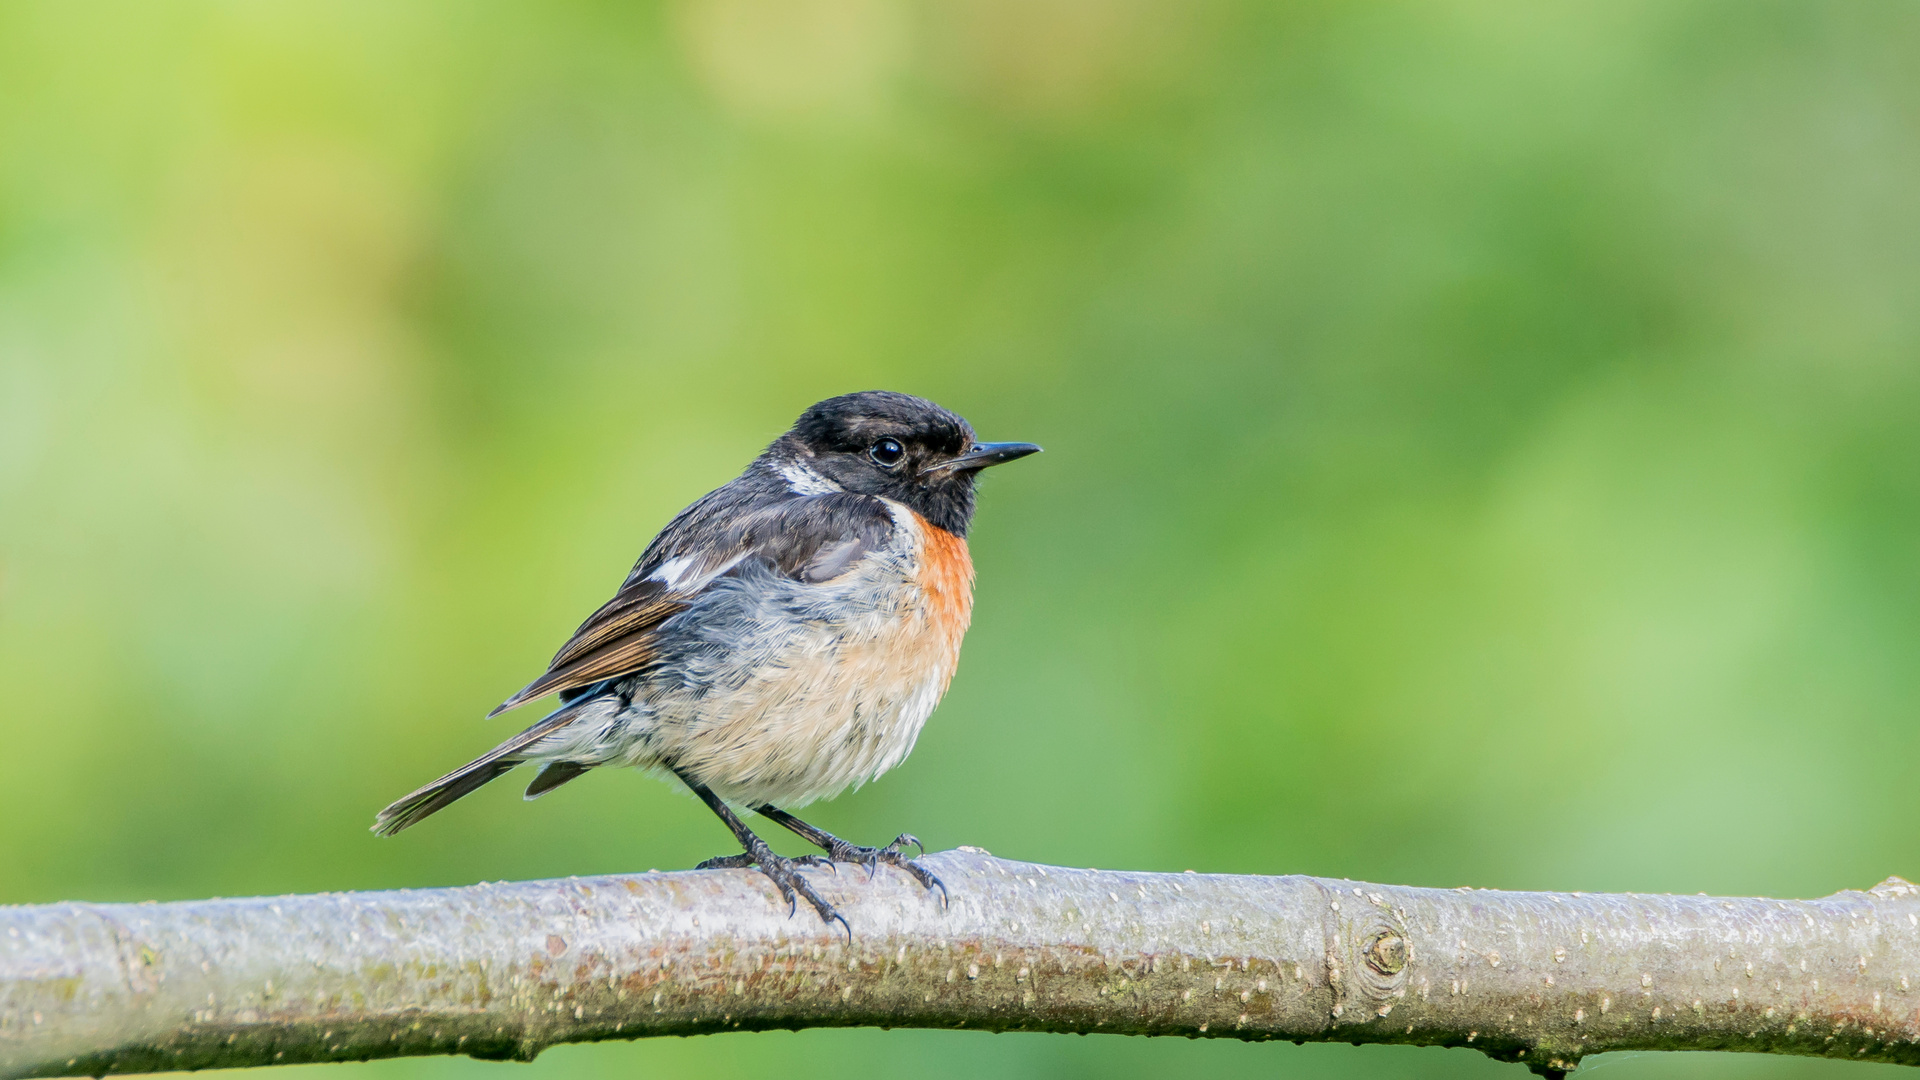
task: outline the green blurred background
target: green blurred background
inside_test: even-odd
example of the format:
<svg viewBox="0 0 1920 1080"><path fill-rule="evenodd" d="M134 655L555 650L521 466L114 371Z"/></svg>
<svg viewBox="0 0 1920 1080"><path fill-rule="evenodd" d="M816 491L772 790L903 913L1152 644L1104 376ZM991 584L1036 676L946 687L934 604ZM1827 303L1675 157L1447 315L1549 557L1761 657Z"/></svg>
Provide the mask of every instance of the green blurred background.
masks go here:
<svg viewBox="0 0 1920 1080"><path fill-rule="evenodd" d="M394 841L365 831L378 807L518 728L483 713L531 677L675 509L728 478L813 399L876 386L927 394L969 416L985 438L1038 440L1049 453L989 477L974 541L979 604L959 678L906 766L817 813L827 828L1072 865L1331 875L1440 886L1816 895L1920 872L1913 764L1920 759L1920 12L1908 2L1241 3L1229 0L686 0L680 3L116 3L0 2L0 676L0 902L137 899L434 885L690 865L729 846L723 829L691 799L635 774L604 774L530 806L501 783ZM819 1030L554 1049L532 1067L441 1059L326 1068L339 1077L960 1076L1524 1076L1465 1051ZM1613 1078L1893 1076L1870 1065L1647 1054L1595 1059Z"/></svg>

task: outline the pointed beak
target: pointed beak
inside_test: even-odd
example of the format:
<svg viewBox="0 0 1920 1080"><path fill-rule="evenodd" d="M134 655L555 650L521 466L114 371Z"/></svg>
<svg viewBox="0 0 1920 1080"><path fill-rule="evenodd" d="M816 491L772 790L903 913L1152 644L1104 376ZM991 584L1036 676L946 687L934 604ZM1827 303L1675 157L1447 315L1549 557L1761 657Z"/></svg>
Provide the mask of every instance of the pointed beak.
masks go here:
<svg viewBox="0 0 1920 1080"><path fill-rule="evenodd" d="M925 470L929 473L943 471L973 471L1019 459L1040 452L1042 448L1035 444L1019 442L978 443L966 453Z"/></svg>

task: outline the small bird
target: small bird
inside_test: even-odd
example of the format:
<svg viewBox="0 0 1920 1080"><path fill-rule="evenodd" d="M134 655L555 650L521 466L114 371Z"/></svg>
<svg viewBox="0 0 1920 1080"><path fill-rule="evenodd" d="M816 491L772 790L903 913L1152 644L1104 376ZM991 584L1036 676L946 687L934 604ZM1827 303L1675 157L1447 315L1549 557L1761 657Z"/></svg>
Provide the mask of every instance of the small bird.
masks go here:
<svg viewBox="0 0 1920 1080"><path fill-rule="evenodd" d="M631 766L684 782L728 827L744 852L704 861L699 868L756 866L771 878L794 913L798 893L829 923L849 924L795 868L846 862L898 865L930 890L945 886L903 852L920 841L905 833L883 847L856 846L797 818L789 811L877 777L903 761L951 680L971 614L974 573L966 541L980 470L1039 452L1031 443L980 443L966 420L932 402L902 393L871 391L830 398L809 408L737 477L685 508L652 540L614 597L592 614L554 656L546 672L494 709L490 717L553 693L560 705L514 738L380 811L373 832L394 835L523 763L542 766L524 794L531 801L599 765ZM734 807L746 807L826 851L826 857L781 858L744 823Z"/></svg>

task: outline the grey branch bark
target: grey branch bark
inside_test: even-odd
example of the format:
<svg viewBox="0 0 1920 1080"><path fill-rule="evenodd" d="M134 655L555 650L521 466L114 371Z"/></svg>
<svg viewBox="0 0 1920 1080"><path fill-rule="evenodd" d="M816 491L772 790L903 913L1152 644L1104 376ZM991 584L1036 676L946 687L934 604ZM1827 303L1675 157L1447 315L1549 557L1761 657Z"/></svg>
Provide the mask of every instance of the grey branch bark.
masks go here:
<svg viewBox="0 0 1920 1080"><path fill-rule="evenodd" d="M964 848L927 858L952 892L946 908L899 870L812 872L853 923L852 942L804 908L791 918L766 878L748 870L646 874L429 890L147 904L65 904L0 908L0 1077L66 1076L440 1054L529 1059L553 1043L746 1029L868 1025L1468 1046L1553 1076L1589 1054L1618 1049L1739 1050L1920 1063L1920 890L1900 880L1810 901L1658 895L1557 894L1411 888L1322 879L1075 870L1013 862Z"/></svg>

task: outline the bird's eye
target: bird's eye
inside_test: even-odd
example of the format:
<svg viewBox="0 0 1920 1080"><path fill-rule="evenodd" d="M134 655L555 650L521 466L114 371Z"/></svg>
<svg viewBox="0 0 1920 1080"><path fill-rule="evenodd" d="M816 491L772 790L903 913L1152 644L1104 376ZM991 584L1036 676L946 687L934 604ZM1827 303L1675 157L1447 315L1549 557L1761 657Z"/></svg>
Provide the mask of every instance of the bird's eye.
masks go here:
<svg viewBox="0 0 1920 1080"><path fill-rule="evenodd" d="M897 465L905 456L905 450L901 443L891 438L883 438L874 442L869 451L869 456L875 463L887 468Z"/></svg>

